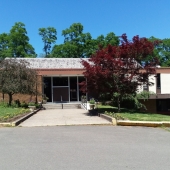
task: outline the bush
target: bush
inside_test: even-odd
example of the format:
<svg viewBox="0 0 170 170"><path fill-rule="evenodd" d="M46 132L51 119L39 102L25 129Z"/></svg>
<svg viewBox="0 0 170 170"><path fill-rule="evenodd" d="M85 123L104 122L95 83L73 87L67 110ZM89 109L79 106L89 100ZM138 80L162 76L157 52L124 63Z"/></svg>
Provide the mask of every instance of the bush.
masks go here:
<svg viewBox="0 0 170 170"><path fill-rule="evenodd" d="M146 110L146 107L141 103L139 101L136 97L135 95L135 97L131 96L132 97L123 98L123 100L121 102L121 107L123 107L129 109L133 109L138 110L142 109Z"/></svg>
<svg viewBox="0 0 170 170"><path fill-rule="evenodd" d="M29 105L27 106L35 106L37 105L33 102L31 102L27 104Z"/></svg>
<svg viewBox="0 0 170 170"><path fill-rule="evenodd" d="M95 104L95 102L94 98L91 98L89 102L91 104Z"/></svg>
<svg viewBox="0 0 170 170"><path fill-rule="evenodd" d="M145 110L146 110L145 104L144 106L138 99L136 94L133 95L128 95L122 98L122 100L120 102L121 108L132 109L137 110L142 110L140 109ZM117 103L117 99L118 98L114 97L113 96L112 101L113 106L118 107Z"/></svg>
<svg viewBox="0 0 170 170"><path fill-rule="evenodd" d="M22 102L20 106L23 108L28 108L28 104L24 102L23 103Z"/></svg>
<svg viewBox="0 0 170 170"><path fill-rule="evenodd" d="M8 103L3 101L1 102L0 103L0 107L5 107L3 108L8 107Z"/></svg>
<svg viewBox="0 0 170 170"><path fill-rule="evenodd" d="M21 104L18 98L17 100L15 100L13 105L16 107L20 107L20 103Z"/></svg>

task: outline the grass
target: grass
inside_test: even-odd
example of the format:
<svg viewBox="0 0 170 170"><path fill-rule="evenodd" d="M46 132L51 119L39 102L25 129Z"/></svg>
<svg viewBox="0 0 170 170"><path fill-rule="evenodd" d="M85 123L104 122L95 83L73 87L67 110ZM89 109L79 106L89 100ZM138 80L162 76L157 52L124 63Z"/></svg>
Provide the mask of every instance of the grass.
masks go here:
<svg viewBox="0 0 170 170"><path fill-rule="evenodd" d="M16 118L20 117L20 116L24 115L24 114L29 112L29 109L19 108L5 107L1 107L0 105L0 122L10 122L10 121L15 119Z"/></svg>
<svg viewBox="0 0 170 170"><path fill-rule="evenodd" d="M98 109L99 113L104 113L108 115L116 118L117 119L125 120L142 121L170 121L170 115L166 115L150 113L142 112L138 112L134 110L130 110L123 108L121 109L121 113L116 113L118 108L107 105L106 106L104 105L98 105Z"/></svg>

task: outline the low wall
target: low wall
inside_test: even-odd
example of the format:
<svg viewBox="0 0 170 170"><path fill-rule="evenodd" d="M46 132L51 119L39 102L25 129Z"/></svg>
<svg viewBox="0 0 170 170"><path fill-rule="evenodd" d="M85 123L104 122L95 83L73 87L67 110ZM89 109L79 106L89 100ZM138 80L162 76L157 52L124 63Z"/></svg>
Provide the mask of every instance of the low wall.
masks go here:
<svg viewBox="0 0 170 170"><path fill-rule="evenodd" d="M143 101L145 100L140 100L140 102L146 106L147 110L147 112L153 113L157 113L156 104L156 99L148 99L150 100L147 100Z"/></svg>

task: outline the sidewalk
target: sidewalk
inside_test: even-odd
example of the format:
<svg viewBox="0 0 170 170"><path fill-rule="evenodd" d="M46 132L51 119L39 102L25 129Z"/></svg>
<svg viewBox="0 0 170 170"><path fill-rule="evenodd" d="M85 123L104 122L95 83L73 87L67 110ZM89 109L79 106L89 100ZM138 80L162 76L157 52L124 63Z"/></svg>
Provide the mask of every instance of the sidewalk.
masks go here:
<svg viewBox="0 0 170 170"><path fill-rule="evenodd" d="M50 126L67 125L112 125L112 123L107 120L97 116L90 116L88 115L88 111L81 109L51 109L47 110L41 110L31 117L25 121L20 124L19 126L24 127L44 126Z"/></svg>

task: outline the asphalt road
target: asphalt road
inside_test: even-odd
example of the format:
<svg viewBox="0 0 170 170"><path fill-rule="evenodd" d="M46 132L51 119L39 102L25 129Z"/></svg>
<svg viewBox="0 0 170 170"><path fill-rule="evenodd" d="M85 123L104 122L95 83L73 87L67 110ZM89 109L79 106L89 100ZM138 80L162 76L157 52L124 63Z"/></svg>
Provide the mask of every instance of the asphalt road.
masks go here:
<svg viewBox="0 0 170 170"><path fill-rule="evenodd" d="M170 132L160 128L135 127L93 126L88 126L64 126L42 127L36 127L26 128L22 127L10 128L0 128L0 170L74 170L137 170L170 170Z"/></svg>

